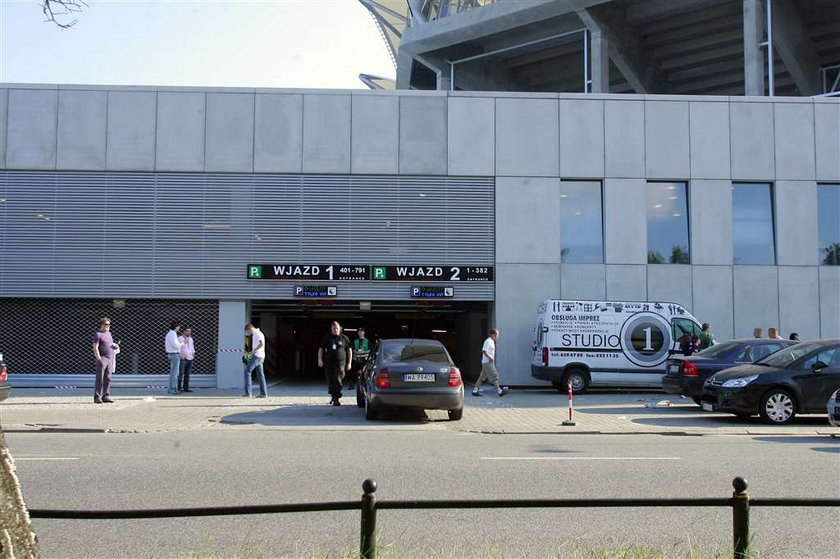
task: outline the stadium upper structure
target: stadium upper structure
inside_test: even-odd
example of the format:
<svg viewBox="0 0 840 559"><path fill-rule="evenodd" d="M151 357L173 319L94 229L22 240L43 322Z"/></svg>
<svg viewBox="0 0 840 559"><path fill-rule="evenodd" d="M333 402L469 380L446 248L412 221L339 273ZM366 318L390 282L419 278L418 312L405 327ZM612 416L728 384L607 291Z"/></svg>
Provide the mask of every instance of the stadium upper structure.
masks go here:
<svg viewBox="0 0 840 559"><path fill-rule="evenodd" d="M719 95L840 96L840 0L359 0L374 17L396 68L396 80L363 74L359 78L373 89L397 89Z"/></svg>

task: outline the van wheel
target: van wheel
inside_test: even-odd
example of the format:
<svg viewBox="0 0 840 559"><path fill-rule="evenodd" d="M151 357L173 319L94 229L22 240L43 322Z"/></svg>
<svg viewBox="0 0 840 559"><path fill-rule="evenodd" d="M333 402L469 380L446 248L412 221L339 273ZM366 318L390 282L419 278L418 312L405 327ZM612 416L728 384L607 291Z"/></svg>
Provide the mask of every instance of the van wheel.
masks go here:
<svg viewBox="0 0 840 559"><path fill-rule="evenodd" d="M790 423L793 419L797 411L797 405L791 393L786 390L778 388L774 388L765 393L760 400L759 413L763 421L768 424L779 425Z"/></svg>
<svg viewBox="0 0 840 559"><path fill-rule="evenodd" d="M590 379L588 374L586 371L579 369L573 369L565 373L561 382L562 388L558 388L562 392L568 392L568 383L572 382L572 390L574 394L582 394L586 392L588 388Z"/></svg>

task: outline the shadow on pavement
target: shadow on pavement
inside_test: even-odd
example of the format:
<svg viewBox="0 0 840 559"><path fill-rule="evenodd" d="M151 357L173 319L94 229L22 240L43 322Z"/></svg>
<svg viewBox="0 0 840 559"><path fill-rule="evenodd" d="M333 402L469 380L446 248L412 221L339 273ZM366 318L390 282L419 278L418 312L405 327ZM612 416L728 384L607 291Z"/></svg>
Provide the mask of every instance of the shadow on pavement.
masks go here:
<svg viewBox="0 0 840 559"><path fill-rule="evenodd" d="M698 412L697 416L691 415L685 415L677 417L661 417L635 418L631 421L636 424L675 427L703 427L707 428L722 427L754 427L783 429L807 426L828 426L827 421L819 416L801 417L797 416L790 424L777 426L766 424L757 416L749 418L742 418L732 415L720 415ZM665 411L664 409L655 409L646 411L657 412Z"/></svg>
<svg viewBox="0 0 840 559"><path fill-rule="evenodd" d="M373 427L384 424L391 425L415 426L443 420L446 416L445 412L438 413L414 410L382 412L378 421L369 421L365 419L363 410L354 405L331 406L326 404L322 405L293 404L264 410L252 411L228 415L219 420L221 424L236 425L254 425L288 427L311 426L334 427Z"/></svg>

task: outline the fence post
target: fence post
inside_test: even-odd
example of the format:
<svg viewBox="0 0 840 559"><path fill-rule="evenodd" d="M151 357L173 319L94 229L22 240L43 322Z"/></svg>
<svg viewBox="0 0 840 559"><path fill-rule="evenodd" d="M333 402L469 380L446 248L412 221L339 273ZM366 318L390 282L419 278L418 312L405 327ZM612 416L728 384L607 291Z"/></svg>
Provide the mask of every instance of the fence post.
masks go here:
<svg viewBox="0 0 840 559"><path fill-rule="evenodd" d="M733 525L734 559L749 559L750 531L750 524L749 520L750 506L749 497L746 491L748 486L747 480L741 477L735 477L732 483L734 489L733 498Z"/></svg>
<svg viewBox="0 0 840 559"><path fill-rule="evenodd" d="M363 482L363 489L364 493L362 497L361 512L361 522L360 559L375 559L376 555L376 543L375 539L376 523L376 498L375 493L377 489L377 484L374 480L368 479Z"/></svg>

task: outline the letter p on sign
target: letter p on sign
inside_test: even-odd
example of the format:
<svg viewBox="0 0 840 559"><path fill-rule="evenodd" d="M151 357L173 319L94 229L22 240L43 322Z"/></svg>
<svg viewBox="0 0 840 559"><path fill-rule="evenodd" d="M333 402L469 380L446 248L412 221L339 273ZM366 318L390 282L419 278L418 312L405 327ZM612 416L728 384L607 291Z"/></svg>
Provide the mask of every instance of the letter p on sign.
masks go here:
<svg viewBox="0 0 840 559"><path fill-rule="evenodd" d="M262 266L258 265L249 265L248 268L248 279L262 279Z"/></svg>

